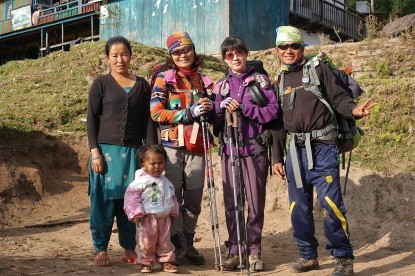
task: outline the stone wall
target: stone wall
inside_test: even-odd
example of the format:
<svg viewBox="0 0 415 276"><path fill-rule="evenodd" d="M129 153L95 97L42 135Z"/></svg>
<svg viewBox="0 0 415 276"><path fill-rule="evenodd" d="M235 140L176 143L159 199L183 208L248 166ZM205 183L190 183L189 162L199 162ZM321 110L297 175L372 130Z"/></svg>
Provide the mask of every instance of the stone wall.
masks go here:
<svg viewBox="0 0 415 276"><path fill-rule="evenodd" d="M415 77L415 59L413 58L415 53L415 39L394 38L392 39L382 39L358 42L350 43L341 43L329 45L314 45L306 48L306 53L317 52L323 51L332 59L335 65L342 68L351 65L353 69L353 74L354 78L369 77L377 78L382 66L386 66L390 71L391 76Z"/></svg>

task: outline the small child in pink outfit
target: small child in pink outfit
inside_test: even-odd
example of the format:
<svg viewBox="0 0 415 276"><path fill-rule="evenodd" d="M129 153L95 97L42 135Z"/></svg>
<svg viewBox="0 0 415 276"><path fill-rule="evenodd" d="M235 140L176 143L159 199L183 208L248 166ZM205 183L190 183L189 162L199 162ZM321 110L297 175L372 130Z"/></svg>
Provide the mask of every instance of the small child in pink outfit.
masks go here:
<svg viewBox="0 0 415 276"><path fill-rule="evenodd" d="M139 150L142 168L135 172L135 179L127 188L124 199L124 209L128 219L136 224L136 229L141 232L137 234L137 245L141 247L141 272L147 273L152 271L152 263L156 262L160 263L164 272L177 272L177 267L171 263L175 261L174 247L170 240L170 229L172 218L178 217L179 213L179 205L176 198L174 186L162 173L164 172L167 154L162 145L150 145L144 147Z"/></svg>

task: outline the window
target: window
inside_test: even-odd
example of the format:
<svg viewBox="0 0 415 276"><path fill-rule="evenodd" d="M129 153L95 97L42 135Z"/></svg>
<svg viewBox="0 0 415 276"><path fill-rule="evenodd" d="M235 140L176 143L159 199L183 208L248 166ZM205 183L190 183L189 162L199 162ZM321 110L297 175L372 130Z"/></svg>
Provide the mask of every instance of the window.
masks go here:
<svg viewBox="0 0 415 276"><path fill-rule="evenodd" d="M36 3L35 7L37 5L42 5L42 7L47 8L51 6L51 2L53 1L47 0L37 0L35 1Z"/></svg>
<svg viewBox="0 0 415 276"><path fill-rule="evenodd" d="M6 19L10 19L11 18L12 2L11 0L10 0L6 2L5 3L5 17Z"/></svg>

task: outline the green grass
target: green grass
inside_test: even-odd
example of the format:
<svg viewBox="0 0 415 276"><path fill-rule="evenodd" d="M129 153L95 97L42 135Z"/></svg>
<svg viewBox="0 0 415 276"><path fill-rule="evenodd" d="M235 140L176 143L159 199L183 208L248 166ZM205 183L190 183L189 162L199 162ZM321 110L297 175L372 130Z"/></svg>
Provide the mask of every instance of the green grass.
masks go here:
<svg viewBox="0 0 415 276"><path fill-rule="evenodd" d="M53 135L61 132L70 133L79 136L85 135L86 128L82 119L86 117L88 92L93 81L97 76L107 73L109 69L106 57L104 53L105 41L90 42L77 45L69 52L54 52L44 58L36 60L12 61L0 67L0 127L12 127L23 131L40 130ZM138 43L133 43L133 57L131 65L132 72L150 81L153 66L158 63L163 62L167 53L165 49L148 47ZM218 78L223 75L225 65L212 57L208 57L202 70L212 76Z"/></svg>
<svg viewBox="0 0 415 276"><path fill-rule="evenodd" d="M415 97L413 91L415 91L415 77L402 78L398 78L389 78L363 79L359 81L365 89L365 97L371 97L379 104L372 111L370 117L359 120L359 124L365 131L364 139L356 150L353 158L360 164L379 171L388 172L393 172L397 170L404 172L415 172L415 150L415 135L414 131L415 125Z"/></svg>
<svg viewBox="0 0 415 276"><path fill-rule="evenodd" d="M86 136L86 126L82 119L86 117L88 91L94 79L98 76L108 72L108 64L104 51L105 41L83 43L72 48L70 52L55 52L42 59L9 62L0 67L0 142L5 138L10 139L15 135L30 137L30 133L43 133L49 136L58 137L63 134L81 137ZM371 97L379 103L370 116L359 121L359 125L364 129L365 135L360 144L353 154L353 162L358 165L382 172L415 172L414 156L415 140L415 76L407 52L415 53L414 43L407 43L404 50L396 51L386 46L382 58L372 60L372 66L379 76L359 79L365 91L362 100ZM164 61L167 53L165 49L148 47L138 43L133 43L133 58L131 66L133 73L151 79L153 65ZM226 67L224 63L213 57L207 57L202 70L216 80L222 77ZM276 62L275 53L272 49L251 54L251 58L262 59L272 78L275 74Z"/></svg>

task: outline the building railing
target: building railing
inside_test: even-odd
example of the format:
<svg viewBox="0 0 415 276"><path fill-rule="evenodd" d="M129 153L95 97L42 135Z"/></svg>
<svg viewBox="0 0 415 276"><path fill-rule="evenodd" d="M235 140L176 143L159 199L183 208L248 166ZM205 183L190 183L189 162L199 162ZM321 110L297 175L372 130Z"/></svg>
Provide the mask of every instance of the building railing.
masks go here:
<svg viewBox="0 0 415 276"><path fill-rule="evenodd" d="M101 1L93 1L82 4L79 3L82 2L77 0L73 1L61 0L61 4L48 9L45 9L40 12L38 25L43 24L58 20L69 17L76 16L76 15L90 12L100 10Z"/></svg>
<svg viewBox="0 0 415 276"><path fill-rule="evenodd" d="M85 3L85 0L61 0L57 5L50 8L39 11L38 23L31 26L39 25L82 14L100 10L101 0L90 1ZM4 20L0 20L0 35L13 31L11 24L11 19L6 19Z"/></svg>
<svg viewBox="0 0 415 276"><path fill-rule="evenodd" d="M330 29L337 30L353 39L360 39L362 36L362 30L364 28L365 20L363 16L355 10L348 7L342 2L334 0L291 0L290 5L290 12L300 17L307 19L309 23L314 23L322 25Z"/></svg>

